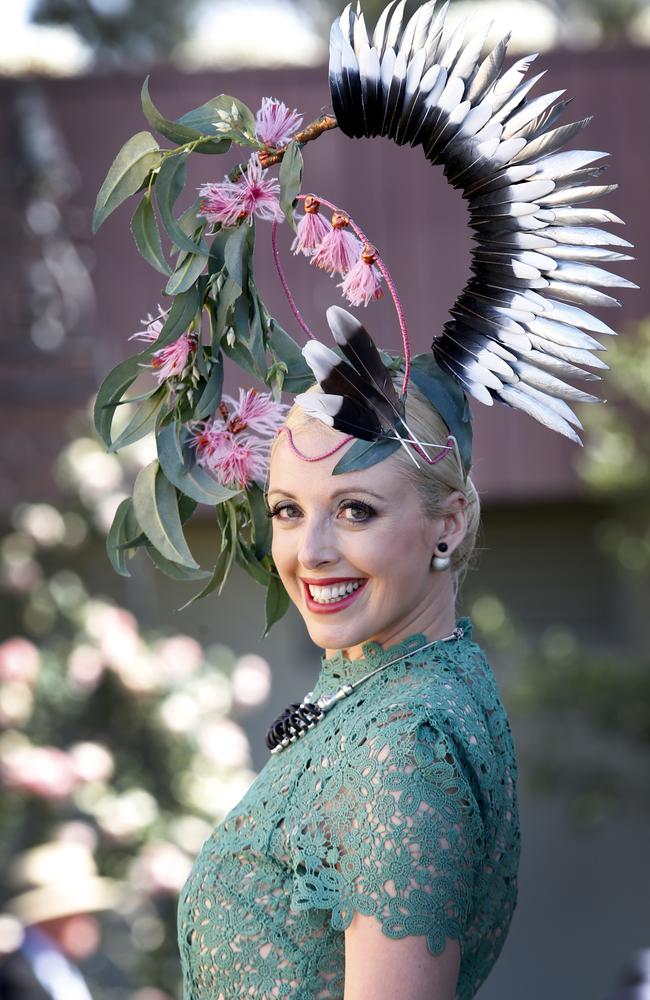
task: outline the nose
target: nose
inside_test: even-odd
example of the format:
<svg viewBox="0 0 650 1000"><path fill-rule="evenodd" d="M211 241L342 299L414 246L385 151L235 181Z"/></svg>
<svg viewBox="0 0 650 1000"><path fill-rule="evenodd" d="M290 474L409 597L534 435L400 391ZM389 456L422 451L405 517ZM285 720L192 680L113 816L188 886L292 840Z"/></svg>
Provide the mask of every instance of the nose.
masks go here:
<svg viewBox="0 0 650 1000"><path fill-rule="evenodd" d="M322 565L336 563L339 557L338 549L336 545L335 535L328 523L328 518L305 517L301 529L301 535L298 553L299 562L307 569L312 569Z"/></svg>

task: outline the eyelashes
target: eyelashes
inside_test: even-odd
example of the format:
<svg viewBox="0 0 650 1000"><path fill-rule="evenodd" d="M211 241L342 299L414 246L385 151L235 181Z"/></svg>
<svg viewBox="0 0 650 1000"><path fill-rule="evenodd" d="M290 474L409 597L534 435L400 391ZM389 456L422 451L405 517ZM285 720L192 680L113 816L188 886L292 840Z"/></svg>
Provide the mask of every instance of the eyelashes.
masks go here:
<svg viewBox="0 0 650 1000"><path fill-rule="evenodd" d="M365 502L357 500L344 500L339 506L339 511L346 510L355 510L361 513L361 516L348 517L343 519L353 523L363 523L376 516L376 510L369 504ZM298 510L297 504L287 501L281 501L272 507L266 506L266 516L269 518L278 518L278 520L293 520L299 518L290 516L283 518L279 516L284 510Z"/></svg>

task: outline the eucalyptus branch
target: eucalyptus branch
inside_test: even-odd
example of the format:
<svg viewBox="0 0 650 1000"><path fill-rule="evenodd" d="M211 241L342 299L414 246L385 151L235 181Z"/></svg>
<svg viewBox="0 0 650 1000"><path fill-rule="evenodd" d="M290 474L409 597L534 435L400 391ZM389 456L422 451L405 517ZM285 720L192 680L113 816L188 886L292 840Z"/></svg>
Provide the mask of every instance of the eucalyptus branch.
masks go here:
<svg viewBox="0 0 650 1000"><path fill-rule="evenodd" d="M334 117L329 115L323 115L311 123L303 130L295 134L292 141L297 141L301 146L317 138L324 132L333 128L338 127L338 123ZM288 147L286 146L274 152L260 151L259 156L260 163L263 169L282 161L285 152Z"/></svg>

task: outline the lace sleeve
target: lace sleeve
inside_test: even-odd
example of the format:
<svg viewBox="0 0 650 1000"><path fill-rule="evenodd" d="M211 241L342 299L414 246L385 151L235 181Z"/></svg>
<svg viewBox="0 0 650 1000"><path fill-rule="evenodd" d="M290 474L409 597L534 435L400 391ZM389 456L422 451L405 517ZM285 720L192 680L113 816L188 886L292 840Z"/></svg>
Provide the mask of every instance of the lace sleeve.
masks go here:
<svg viewBox="0 0 650 1000"><path fill-rule="evenodd" d="M453 741L433 721L409 718L385 726L359 746L347 749L330 770L319 771L321 788L293 832L293 881L290 907L295 910L331 909L331 925L342 931L350 924L354 911L377 917L386 936L399 939L409 935L426 935L428 950L436 956L444 950L446 938L461 939L470 915L475 882L483 860L483 821L470 781L465 775Z"/></svg>

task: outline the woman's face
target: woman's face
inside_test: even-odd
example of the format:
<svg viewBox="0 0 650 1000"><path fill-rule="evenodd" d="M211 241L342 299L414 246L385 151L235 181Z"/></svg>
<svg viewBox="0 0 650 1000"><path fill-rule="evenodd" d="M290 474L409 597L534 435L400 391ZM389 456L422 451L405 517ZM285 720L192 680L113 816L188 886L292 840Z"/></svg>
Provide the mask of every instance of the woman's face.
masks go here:
<svg viewBox="0 0 650 1000"><path fill-rule="evenodd" d="M448 595L453 616L453 601L450 574L431 571L431 559L439 540L451 541L450 552L464 532L464 514L451 516L454 537L447 517L432 520L424 515L416 488L399 474L399 466L389 457L368 469L334 476L332 470L348 448L319 461L307 462L292 452L284 433L277 444L269 470L268 506L273 514L273 557L283 583L302 616L313 642L327 650L344 649L351 655L353 648L372 638L389 645L429 626L437 588ZM310 423L292 432L297 447L309 456L321 454L340 441L343 435L319 423Z"/></svg>

